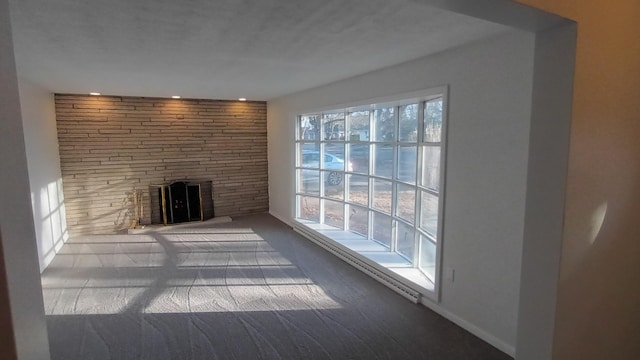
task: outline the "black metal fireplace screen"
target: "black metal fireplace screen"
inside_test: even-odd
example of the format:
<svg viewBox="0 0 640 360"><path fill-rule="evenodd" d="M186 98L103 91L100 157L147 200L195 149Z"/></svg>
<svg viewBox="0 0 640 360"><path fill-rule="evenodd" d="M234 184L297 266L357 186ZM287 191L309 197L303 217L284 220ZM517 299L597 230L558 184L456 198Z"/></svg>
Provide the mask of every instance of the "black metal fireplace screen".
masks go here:
<svg viewBox="0 0 640 360"><path fill-rule="evenodd" d="M203 203L203 195L211 195L210 189L203 188L203 185L211 186L211 182L198 182L194 183L188 182L175 182L170 184L155 185L157 193L157 204L161 218L159 220L166 225L171 224L193 221L201 221L213 217L213 207L211 201L207 198ZM152 195L152 207L154 202Z"/></svg>

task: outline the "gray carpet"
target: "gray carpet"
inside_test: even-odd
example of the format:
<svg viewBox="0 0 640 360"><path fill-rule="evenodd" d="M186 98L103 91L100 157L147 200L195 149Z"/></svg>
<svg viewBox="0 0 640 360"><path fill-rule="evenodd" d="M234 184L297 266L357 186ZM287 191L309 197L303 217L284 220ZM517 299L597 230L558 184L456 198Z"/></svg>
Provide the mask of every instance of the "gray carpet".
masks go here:
<svg viewBox="0 0 640 360"><path fill-rule="evenodd" d="M265 214L238 218L227 224L202 224L143 235L110 235L77 237L67 242L44 273L42 279L52 358L57 359L395 359L510 359L506 355L420 305L415 305L296 234L284 224Z"/></svg>

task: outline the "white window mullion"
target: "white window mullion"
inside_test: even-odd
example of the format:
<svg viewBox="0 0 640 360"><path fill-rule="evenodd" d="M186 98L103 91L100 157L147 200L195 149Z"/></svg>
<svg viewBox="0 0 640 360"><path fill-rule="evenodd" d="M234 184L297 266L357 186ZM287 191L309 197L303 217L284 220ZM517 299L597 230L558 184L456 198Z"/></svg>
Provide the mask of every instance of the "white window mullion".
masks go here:
<svg viewBox="0 0 640 360"><path fill-rule="evenodd" d="M398 188L397 187L398 182L396 181L398 174L398 145L400 133L399 118L400 106L395 106L394 113L394 125L395 137L392 149L392 170L391 179L392 185L391 189L392 195L392 206L391 211L392 219L392 226L391 249L392 252L397 252L397 242L398 240L397 235L398 231L396 223L393 219L397 217Z"/></svg>
<svg viewBox="0 0 640 360"><path fill-rule="evenodd" d="M367 239L373 239L373 212L368 209L373 209L373 178L371 177L373 174L373 168L376 162L376 158L375 149L373 143L373 139L375 139L375 111L371 110L369 113L369 167L368 175L369 187L369 195L367 213Z"/></svg>
<svg viewBox="0 0 640 360"><path fill-rule="evenodd" d="M346 173L349 169L349 160L351 157L351 136L346 135L351 133L351 115L345 108L344 113L344 158L343 156L344 164L344 172L342 176L342 229L345 231L349 230L349 207L347 204L347 199L349 199L349 185L351 182L351 177Z"/></svg>
<svg viewBox="0 0 640 360"><path fill-rule="evenodd" d="M421 219L421 193L418 189L421 180L423 163L423 156L422 145L424 138L424 111L425 101L418 102L418 111L417 118L418 121L417 132L418 130L417 139L416 174L415 179L416 188L415 189L415 194L414 229L414 253L412 264L414 268L418 268L421 248L420 247L420 239L418 230Z"/></svg>
<svg viewBox="0 0 640 360"><path fill-rule="evenodd" d="M324 203L323 199L325 192L325 187L324 170L323 172L324 164L325 145L326 143L324 138L325 130L324 117L324 113L320 113L319 118L319 127L318 146L319 157L318 162L318 174L319 208L319 221L321 224L325 224L324 209Z"/></svg>

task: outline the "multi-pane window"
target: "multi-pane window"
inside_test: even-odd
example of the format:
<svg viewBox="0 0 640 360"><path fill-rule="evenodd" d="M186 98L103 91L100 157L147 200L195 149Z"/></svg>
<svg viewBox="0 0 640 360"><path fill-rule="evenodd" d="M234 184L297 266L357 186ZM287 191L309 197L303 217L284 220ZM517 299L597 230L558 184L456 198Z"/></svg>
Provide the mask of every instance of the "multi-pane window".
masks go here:
<svg viewBox="0 0 640 360"><path fill-rule="evenodd" d="M360 237L372 241L401 256L433 282L436 278L436 256L441 218L440 173L443 156L442 144L444 103L442 95L433 95L414 101L395 102L390 105L373 104L351 109L341 109L298 116L296 142L296 215L298 219L319 223L356 234Z"/></svg>

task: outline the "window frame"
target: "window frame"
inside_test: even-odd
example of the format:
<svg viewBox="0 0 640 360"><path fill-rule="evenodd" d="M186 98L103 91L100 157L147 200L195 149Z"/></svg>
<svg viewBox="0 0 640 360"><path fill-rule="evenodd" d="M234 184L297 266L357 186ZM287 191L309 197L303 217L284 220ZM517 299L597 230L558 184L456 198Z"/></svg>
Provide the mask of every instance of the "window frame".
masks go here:
<svg viewBox="0 0 640 360"><path fill-rule="evenodd" d="M325 223L324 200L342 203L344 216L342 230L349 231L347 215L351 206L363 207L362 203L350 201L349 181L352 175L368 177L367 218L368 227L366 237L370 240L381 243L373 238L373 218L375 213L391 218L391 242L390 251L397 251L397 230L393 224L399 221L412 227L414 231L413 258L408 260L434 283L434 291L423 294L439 302L442 267L441 261L445 213L447 136L448 120L448 86L440 86L427 90L396 95L391 97L377 98L344 105L330 106L300 113L294 115L295 132L294 145L295 150L294 181L297 185L294 190L293 198L294 208L294 221L299 217L298 196L317 197L320 204L319 215L320 223ZM319 172L318 196L299 192L297 173L303 169L299 157L303 153L305 144L314 144L322 156L317 169L312 169ZM338 199L327 195L323 171L328 171L324 165L327 145L341 145L344 164L341 183L342 197ZM425 130L425 108L427 101L442 98L442 119L440 131L440 142L427 141ZM421 190L438 197L438 210L437 228L435 236L421 228ZM425 147L440 147L438 170L438 190L423 185L423 155ZM417 132L415 141L400 141L400 106L418 103L417 116ZM393 141L376 141L375 110L381 109L394 107L394 129L395 135ZM399 150L403 145L416 147L416 159L415 178L413 183L398 179ZM415 195L414 222L410 223L396 213L398 199L397 188L399 184L411 187ZM388 214L374 207L374 183L376 179L391 182L391 213ZM390 177L374 175L376 158L375 145L390 145L392 149L392 172ZM420 268L421 236L436 245L435 269L433 279ZM349 168L351 145L369 145L368 173L357 172ZM368 140L354 139L351 135L351 112L369 111ZM340 139L325 138L325 114L343 113L343 135ZM300 138L300 118L317 116L320 126L317 130L318 136L313 140Z"/></svg>

